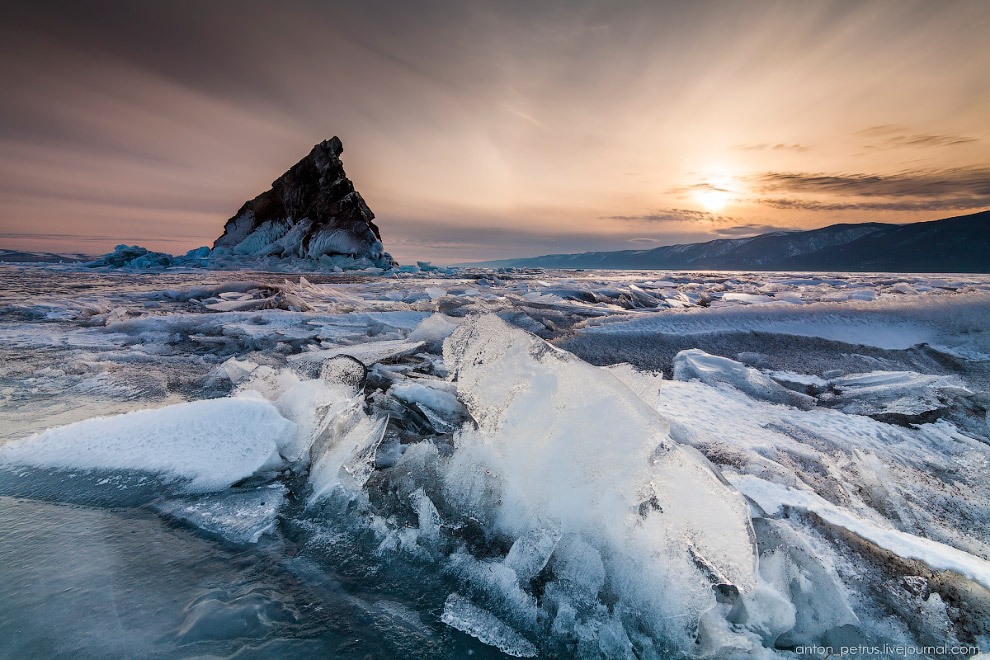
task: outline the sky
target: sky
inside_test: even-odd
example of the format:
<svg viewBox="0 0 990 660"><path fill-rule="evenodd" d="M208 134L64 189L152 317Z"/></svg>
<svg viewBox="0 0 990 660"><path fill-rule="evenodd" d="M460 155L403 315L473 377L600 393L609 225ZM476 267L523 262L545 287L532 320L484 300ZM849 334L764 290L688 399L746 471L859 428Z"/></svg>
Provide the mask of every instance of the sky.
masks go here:
<svg viewBox="0 0 990 660"><path fill-rule="evenodd" d="M229 217L323 139L340 136L348 175L376 214L386 248L402 263L425 259L440 263L591 250L631 249L849 222L915 222L990 209L990 2L922 1L584 1L254 2L4 0L0 13L0 248L101 253L122 242L174 253L212 243Z"/></svg>

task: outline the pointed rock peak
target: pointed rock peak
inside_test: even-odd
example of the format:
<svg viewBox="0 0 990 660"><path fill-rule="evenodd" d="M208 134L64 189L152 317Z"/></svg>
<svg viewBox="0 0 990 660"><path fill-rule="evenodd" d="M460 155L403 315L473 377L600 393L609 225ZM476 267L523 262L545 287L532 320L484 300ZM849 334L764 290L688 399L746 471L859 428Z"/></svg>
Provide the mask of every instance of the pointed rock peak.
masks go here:
<svg viewBox="0 0 990 660"><path fill-rule="evenodd" d="M375 266L386 267L394 265L392 258L384 250L379 229L373 221L374 215L346 175L340 157L343 150L341 140L335 136L314 146L310 153L273 182L271 189L246 202L234 216L226 222L223 234L214 242L214 249L242 255L311 258L345 256L370 260Z"/></svg>

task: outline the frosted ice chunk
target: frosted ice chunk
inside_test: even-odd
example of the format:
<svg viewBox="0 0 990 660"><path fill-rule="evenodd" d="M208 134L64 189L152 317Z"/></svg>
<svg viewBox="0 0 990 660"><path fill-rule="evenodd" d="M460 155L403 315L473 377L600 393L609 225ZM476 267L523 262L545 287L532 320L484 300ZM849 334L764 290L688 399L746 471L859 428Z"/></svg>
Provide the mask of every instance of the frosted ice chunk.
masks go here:
<svg viewBox="0 0 990 660"><path fill-rule="evenodd" d="M393 340L378 341L337 347L329 349L311 351L289 356L289 362L316 363L321 363L330 358L343 355L351 356L366 365L385 361L410 354L422 348L426 344L421 341Z"/></svg>
<svg viewBox="0 0 990 660"><path fill-rule="evenodd" d="M384 436L388 418L373 418L363 411L363 397L356 396L343 406L335 404L317 413L323 417L318 420L311 449L311 470L309 480L312 489L311 502L323 499L338 491L349 497L357 497L373 469L376 451Z"/></svg>
<svg viewBox="0 0 990 660"><path fill-rule="evenodd" d="M340 412L353 408L356 391L347 385L329 383L321 379L299 380L293 373L281 372L273 377L280 389L264 392L270 398L275 398L275 404L282 415L296 423L296 432L279 443L279 451L284 458L293 464L310 458L310 449L316 439L318 429L322 422ZM249 384L263 390L268 383Z"/></svg>
<svg viewBox="0 0 990 660"><path fill-rule="evenodd" d="M798 406L814 406L814 398L786 388L758 370L731 359L709 354L699 349L690 349L678 352L674 359L674 379L682 381L697 379L706 384L726 383L756 398Z"/></svg>
<svg viewBox="0 0 990 660"><path fill-rule="evenodd" d="M440 538L441 525L442 521L439 513L432 501L425 493L421 487L412 494L412 502L418 518L418 524L421 537L431 541L436 541Z"/></svg>
<svg viewBox="0 0 990 660"><path fill-rule="evenodd" d="M201 496L194 498L180 498L158 502L153 507L160 513L169 517L184 521L207 532L234 543L256 543L263 534L269 533L274 529L279 511L284 503L286 491L285 485L276 484L248 491Z"/></svg>
<svg viewBox="0 0 990 660"><path fill-rule="evenodd" d="M586 598L594 598L604 585L605 581L605 570L600 553L591 545L576 537L568 537L561 541L554 555L554 572L560 582L575 593Z"/></svg>
<svg viewBox="0 0 990 660"><path fill-rule="evenodd" d="M741 596L735 612L734 622L746 624L746 627L760 635L766 646L772 647L778 636L796 627L796 606L768 582L761 581L754 590ZM770 554L775 558L784 551Z"/></svg>
<svg viewBox="0 0 990 660"><path fill-rule="evenodd" d="M825 379L815 375L805 374L789 371L768 371L767 373L772 379L787 388L799 391L808 389L819 390L827 388L830 382ZM736 357L742 357L742 354Z"/></svg>
<svg viewBox="0 0 990 660"><path fill-rule="evenodd" d="M724 578L745 591L756 584L755 546L747 503L699 453L670 440L667 421L606 369L596 368L492 315L469 318L444 343L444 361L455 375L459 396L478 422L478 432L465 429L454 439L457 447L445 480L449 500L472 511L495 510L499 527L516 538L538 526L579 536L607 561L606 570L614 573L634 608L655 612L672 610L672 585L683 600L676 605L677 614L700 613L713 599L709 577L697 567L695 556L700 556Z"/></svg>
<svg viewBox="0 0 990 660"><path fill-rule="evenodd" d="M438 313L423 319L408 336L409 340L426 342L430 344L438 345L455 330L461 320Z"/></svg>
<svg viewBox="0 0 990 660"><path fill-rule="evenodd" d="M861 622L850 605L848 593L834 566L807 536L783 521L765 519L759 521L761 542L768 548L760 557L760 586L774 590L793 605L793 625L790 620L790 609L781 603L769 593L757 594L750 601L748 593L740 597L739 608L731 618L734 622L743 624L766 639L776 633L786 641L817 639L830 631L856 625Z"/></svg>
<svg viewBox="0 0 990 660"><path fill-rule="evenodd" d="M403 380L392 385L388 391L388 399L382 399L385 409L390 410L395 418L411 423L415 428L422 429L426 432L443 433L453 433L469 418L466 408L457 399L453 392L454 388L451 383L432 378L416 378ZM386 373L386 377L398 379L404 376L397 374Z"/></svg>
<svg viewBox="0 0 990 660"><path fill-rule="evenodd" d="M296 425L282 416L272 404L258 399L225 398L179 404L157 409L143 410L110 417L98 417L52 429L0 448L0 462L41 467L80 469L137 470L159 473L167 477L190 480L188 487L198 492L223 489L264 469L277 468L282 462L277 447L295 434Z"/></svg>
<svg viewBox="0 0 990 660"><path fill-rule="evenodd" d="M220 365L223 372L232 383L236 385L247 379L250 374L260 365L248 360L238 360L234 358L230 358Z"/></svg>
<svg viewBox="0 0 990 660"><path fill-rule="evenodd" d="M203 305L208 309L219 312L240 312L258 310L264 309L269 306L272 300L268 298L254 297L249 296L241 299L223 300Z"/></svg>
<svg viewBox="0 0 990 660"><path fill-rule="evenodd" d="M930 323L919 320L916 315L897 315L881 309L859 308L850 305L848 309L823 308L819 305L803 306L785 304L738 306L730 303L726 308L694 308L689 313L636 315L632 317L616 316L613 321L586 328L584 332L592 334L656 333L682 335L740 332L760 332L808 337L818 337L828 340L892 349L905 349L920 343L937 344L939 335Z"/></svg>
<svg viewBox="0 0 990 660"><path fill-rule="evenodd" d="M453 593L446 599L441 621L449 626L474 637L483 643L496 648L508 655L515 657L534 657L538 654L536 647L491 613L477 606L458 594Z"/></svg>
<svg viewBox="0 0 990 660"><path fill-rule="evenodd" d="M762 657L755 654L754 642L731 627L729 623L722 615L721 608L715 608L707 611L700 617L697 630L697 646L698 656L704 658L739 658Z"/></svg>
<svg viewBox="0 0 990 660"><path fill-rule="evenodd" d="M829 383L840 393L831 401L846 413L866 415L881 415L888 414L912 416L946 407L952 398L973 395L956 377L923 374L911 371L877 371L867 373L853 374L834 379Z"/></svg>
<svg viewBox="0 0 990 660"><path fill-rule="evenodd" d="M466 414L466 410L454 394L416 382L406 382L393 385L389 391L395 397L407 403L418 403L431 409L447 419L456 419Z"/></svg>
<svg viewBox="0 0 990 660"><path fill-rule="evenodd" d="M752 304L753 303L767 303L776 301L773 297L765 295L733 292L729 292L722 295L722 301L732 301Z"/></svg>
<svg viewBox="0 0 990 660"><path fill-rule="evenodd" d="M561 536L558 531L546 529L537 529L523 535L514 542L504 560L505 565L513 569L520 581L526 582L532 580L547 564Z"/></svg>

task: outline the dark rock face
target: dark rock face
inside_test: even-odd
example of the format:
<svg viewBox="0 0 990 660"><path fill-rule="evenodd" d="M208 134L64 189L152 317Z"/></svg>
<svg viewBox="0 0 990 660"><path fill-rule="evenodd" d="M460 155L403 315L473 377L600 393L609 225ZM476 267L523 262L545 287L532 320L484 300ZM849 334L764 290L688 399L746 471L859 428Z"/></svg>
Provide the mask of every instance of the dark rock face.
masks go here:
<svg viewBox="0 0 990 660"><path fill-rule="evenodd" d="M317 258L326 255L330 257L341 255L365 258L384 268L395 264L384 250L379 230L373 221L374 215L345 173L340 158L343 148L337 136L316 145L308 155L273 182L272 188L244 204L234 216L226 222L223 233L214 243L214 250L224 248L235 254L258 256Z"/></svg>

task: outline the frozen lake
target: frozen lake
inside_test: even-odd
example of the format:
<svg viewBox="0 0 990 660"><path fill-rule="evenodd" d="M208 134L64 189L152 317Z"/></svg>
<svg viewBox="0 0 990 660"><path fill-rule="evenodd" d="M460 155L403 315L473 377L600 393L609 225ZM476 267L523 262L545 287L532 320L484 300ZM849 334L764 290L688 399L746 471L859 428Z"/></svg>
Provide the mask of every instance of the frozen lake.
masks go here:
<svg viewBox="0 0 990 660"><path fill-rule="evenodd" d="M559 658L793 657L804 645L966 647L963 657L990 650L990 275L455 270L382 276L168 271L158 274L0 265L0 657L95 657Z"/></svg>

